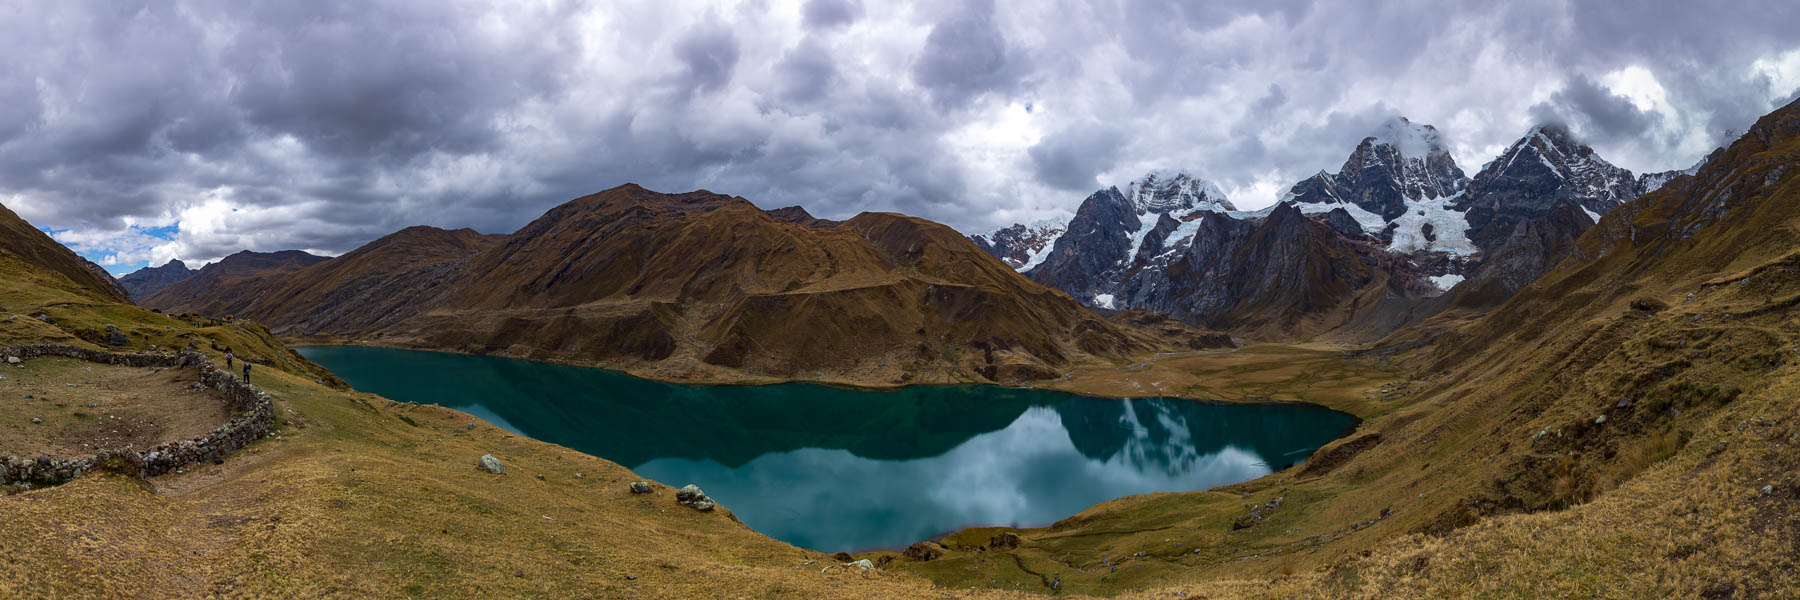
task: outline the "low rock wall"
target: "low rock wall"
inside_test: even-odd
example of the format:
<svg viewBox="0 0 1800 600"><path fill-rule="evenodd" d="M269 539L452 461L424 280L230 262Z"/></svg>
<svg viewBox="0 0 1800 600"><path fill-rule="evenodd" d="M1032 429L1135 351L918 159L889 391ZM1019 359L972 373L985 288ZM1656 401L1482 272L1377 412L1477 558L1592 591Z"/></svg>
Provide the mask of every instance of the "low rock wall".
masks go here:
<svg viewBox="0 0 1800 600"><path fill-rule="evenodd" d="M0 346L0 363L15 358L21 361L44 357L65 357L103 364L143 368L195 368L202 385L217 390L238 416L205 435L189 440L170 442L141 452L130 447L104 449L92 456L77 459L54 460L47 457L27 458L8 456L0 459L0 485L46 486L64 483L96 468L141 477L160 475L187 466L221 459L227 454L262 438L275 429L277 422L274 406L265 392L226 371L217 368L208 357L198 352L120 354L60 344Z"/></svg>

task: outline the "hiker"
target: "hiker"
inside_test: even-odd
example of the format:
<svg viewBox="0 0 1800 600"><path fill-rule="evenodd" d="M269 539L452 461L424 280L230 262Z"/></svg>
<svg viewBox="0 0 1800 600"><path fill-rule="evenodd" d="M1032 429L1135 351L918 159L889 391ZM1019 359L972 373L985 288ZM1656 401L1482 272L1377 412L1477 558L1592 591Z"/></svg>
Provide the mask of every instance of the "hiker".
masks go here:
<svg viewBox="0 0 1800 600"><path fill-rule="evenodd" d="M247 361L242 368L243 378L247 383L250 378L251 369L252 365Z"/></svg>
<svg viewBox="0 0 1800 600"><path fill-rule="evenodd" d="M225 357L227 364L228 369L233 366L234 355L228 347L225 352Z"/></svg>

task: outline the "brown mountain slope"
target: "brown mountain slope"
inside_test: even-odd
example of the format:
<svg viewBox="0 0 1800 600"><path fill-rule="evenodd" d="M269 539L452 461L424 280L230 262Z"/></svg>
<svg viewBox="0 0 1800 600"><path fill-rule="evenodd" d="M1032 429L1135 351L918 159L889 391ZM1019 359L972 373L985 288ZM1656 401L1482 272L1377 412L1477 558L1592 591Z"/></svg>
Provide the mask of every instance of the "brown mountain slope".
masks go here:
<svg viewBox="0 0 1800 600"><path fill-rule="evenodd" d="M79 293L97 300L113 302L126 302L127 295L122 286L101 268L82 258L28 223L4 206L0 204L0 252L33 267L33 273L56 280L52 285L60 289Z"/></svg>
<svg viewBox="0 0 1800 600"><path fill-rule="evenodd" d="M452 231L418 225L391 234L344 255L293 271L277 271L269 276L235 277L197 295L197 302L181 306L182 310L206 314L280 315L279 321L268 321L286 331L317 332L329 324L343 330L368 330L416 314L412 308L435 297L447 275L470 256L496 245L506 236L481 234L470 229Z"/></svg>
<svg viewBox="0 0 1800 600"><path fill-rule="evenodd" d="M215 303L189 306L206 313L232 312L267 323L283 334L340 336L379 343L619 367L665 378L715 381L751 378L809 379L874 384L914 382L1017 381L1060 376L1071 364L1095 358L1118 359L1165 345L1164 338L1107 322L1060 293L1023 278L952 230L934 223L892 214L864 214L843 223L798 219L796 211L763 212L743 199L702 192L668 195L629 185L565 203L507 237L413 228L302 271L238 282L210 293ZM1218 338L1171 340L1167 343L1217 345Z"/></svg>
<svg viewBox="0 0 1800 600"><path fill-rule="evenodd" d="M144 306L160 309L170 313L204 313L221 316L239 313L260 297L262 277L290 274L329 259L301 251L291 250L267 253L241 251L204 267L194 274L139 300Z"/></svg>
<svg viewBox="0 0 1800 600"><path fill-rule="evenodd" d="M897 215L865 214L828 228L782 222L742 199L701 192L667 195L628 185L564 204L512 235L505 243L472 259L427 313L378 333L428 347L615 365L671 378L729 379L753 376L889 384L915 381L1022 380L1055 376L1072 363L1092 355L1119 357L1151 348L1149 341L1105 322L1061 294L1025 280L945 226Z"/></svg>

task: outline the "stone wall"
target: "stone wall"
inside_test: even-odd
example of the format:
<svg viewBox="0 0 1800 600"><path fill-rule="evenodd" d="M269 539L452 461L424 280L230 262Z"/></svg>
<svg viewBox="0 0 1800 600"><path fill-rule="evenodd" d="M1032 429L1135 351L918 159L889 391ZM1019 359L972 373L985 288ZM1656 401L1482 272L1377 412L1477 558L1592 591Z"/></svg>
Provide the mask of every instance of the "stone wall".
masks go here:
<svg viewBox="0 0 1800 600"><path fill-rule="evenodd" d="M91 470L100 469L141 477L160 475L185 466L216 460L263 437L275 429L277 422L274 406L265 392L214 365L210 359L199 352L119 354L60 344L35 344L0 347L0 362L16 358L22 361L42 357L64 357L104 364L143 368L195 368L201 384L218 391L238 416L202 437L167 443L141 452L131 447L104 449L90 457L66 460L53 460L46 457L24 458L9 456L0 459L0 485L44 486L64 483Z"/></svg>

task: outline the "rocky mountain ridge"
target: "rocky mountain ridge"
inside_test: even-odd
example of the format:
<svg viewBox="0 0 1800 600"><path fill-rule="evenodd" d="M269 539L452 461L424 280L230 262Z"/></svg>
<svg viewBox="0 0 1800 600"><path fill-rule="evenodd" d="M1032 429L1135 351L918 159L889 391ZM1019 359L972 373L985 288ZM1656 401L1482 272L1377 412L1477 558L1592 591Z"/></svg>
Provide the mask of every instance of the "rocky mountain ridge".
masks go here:
<svg viewBox="0 0 1800 600"><path fill-rule="evenodd" d="M140 301L152 294L193 275L198 271L190 268L183 262L178 259L174 259L160 267L146 267L123 276L119 280L134 301Z"/></svg>
<svg viewBox="0 0 1800 600"><path fill-rule="evenodd" d="M1173 193L1143 197L1134 181L1129 195L1110 187L1087 197L1059 236L1018 225L975 238L990 251L1025 258L1011 262L1035 280L1063 290L1090 307L1118 310L1137 308L1163 311L1194 324L1298 338L1324 333L1315 326L1284 332L1267 328L1277 310L1330 311L1321 303L1265 308L1265 316L1237 308L1236 299L1270 297L1278 292L1255 287L1274 283L1341 292L1337 306L1354 305L1353 314L1317 319L1313 323L1358 323L1353 334L1358 340L1453 306L1492 306L1564 258L1573 241L1603 213L1689 170L1639 176L1609 163L1558 125L1536 126L1471 178L1459 169L1437 129L1396 117L1362 140L1336 173L1321 172L1293 185L1276 205L1257 211L1236 211L1216 187L1193 175L1147 176L1138 182L1182 181L1190 196ZM1266 260L1271 255L1295 256L1270 248L1239 252L1246 235L1289 206L1325 227L1297 229L1291 222L1280 226L1311 241L1288 248L1355 248L1363 267L1326 269L1274 278L1253 274L1256 268L1280 271L1293 264L1209 264L1205 261ZM1258 243L1277 244L1277 238L1263 235ZM1329 262L1320 255L1309 259L1313 265ZM1158 197L1191 200L1156 202Z"/></svg>

